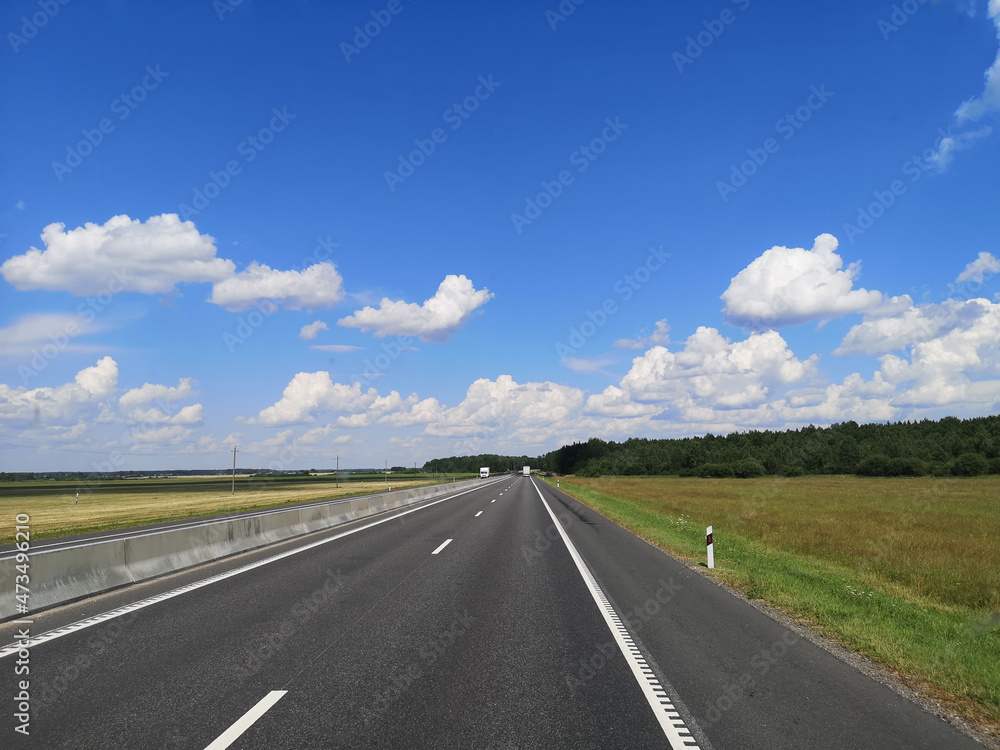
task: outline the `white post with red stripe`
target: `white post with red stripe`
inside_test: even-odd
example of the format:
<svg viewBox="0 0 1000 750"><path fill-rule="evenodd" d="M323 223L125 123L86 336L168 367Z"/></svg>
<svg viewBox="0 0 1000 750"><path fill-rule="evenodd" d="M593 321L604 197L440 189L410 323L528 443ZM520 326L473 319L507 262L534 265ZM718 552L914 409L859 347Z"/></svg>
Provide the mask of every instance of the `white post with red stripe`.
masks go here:
<svg viewBox="0 0 1000 750"><path fill-rule="evenodd" d="M714 557L713 528L712 526L708 526L706 532L707 558L707 567L712 570L715 566Z"/></svg>

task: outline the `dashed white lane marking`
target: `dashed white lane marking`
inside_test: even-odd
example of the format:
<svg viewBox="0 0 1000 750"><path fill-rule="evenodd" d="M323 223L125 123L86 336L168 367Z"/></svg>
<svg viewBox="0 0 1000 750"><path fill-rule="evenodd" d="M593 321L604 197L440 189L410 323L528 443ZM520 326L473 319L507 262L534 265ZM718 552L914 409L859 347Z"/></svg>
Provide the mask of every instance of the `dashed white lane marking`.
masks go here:
<svg viewBox="0 0 1000 750"><path fill-rule="evenodd" d="M435 555L440 553L445 547L453 541L453 539L448 539L444 542L436 549L430 554Z"/></svg>
<svg viewBox="0 0 1000 750"><path fill-rule="evenodd" d="M479 511L479 512L475 514L475 517L478 517L482 515L483 511Z"/></svg>
<svg viewBox="0 0 1000 750"><path fill-rule="evenodd" d="M491 503L495 503L496 501L495 497L494 499L491 500Z"/></svg>
<svg viewBox="0 0 1000 750"><path fill-rule="evenodd" d="M697 742L693 737L634 642L626 627L606 596L538 488L533 481L533 486L559 533L627 662L673 750L698 750Z"/></svg>
<svg viewBox="0 0 1000 750"><path fill-rule="evenodd" d="M31 646L35 647L41 644L116 618L183 594L215 583L320 546L373 527L425 509L435 505L475 491L480 488L472 488L384 518L345 531L334 535L222 573L153 596L67 625L31 638ZM19 653L20 647L16 642L0 647L0 659Z"/></svg>
<svg viewBox="0 0 1000 750"><path fill-rule="evenodd" d="M285 695L287 691L277 690L271 692L262 699L227 730L208 746L204 750L225 750L234 742L272 706Z"/></svg>

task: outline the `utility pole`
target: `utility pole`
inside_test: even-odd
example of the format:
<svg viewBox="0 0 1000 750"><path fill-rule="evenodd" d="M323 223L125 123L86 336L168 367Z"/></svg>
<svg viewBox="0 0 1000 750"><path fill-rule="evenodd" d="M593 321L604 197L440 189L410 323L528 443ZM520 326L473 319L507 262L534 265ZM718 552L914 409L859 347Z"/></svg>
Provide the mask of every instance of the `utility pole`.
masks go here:
<svg viewBox="0 0 1000 750"><path fill-rule="evenodd" d="M336 477L336 487L339 488L339 455L337 455L336 460L337 460Z"/></svg>
<svg viewBox="0 0 1000 750"><path fill-rule="evenodd" d="M233 453L233 462L232 485L232 496L236 495L235 494L235 478L236 464L237 448L234 444Z"/></svg>
<svg viewBox="0 0 1000 750"><path fill-rule="evenodd" d="M384 473L385 477L385 481L388 487L388 473L387 464L387 460L386 458L385 465Z"/></svg>

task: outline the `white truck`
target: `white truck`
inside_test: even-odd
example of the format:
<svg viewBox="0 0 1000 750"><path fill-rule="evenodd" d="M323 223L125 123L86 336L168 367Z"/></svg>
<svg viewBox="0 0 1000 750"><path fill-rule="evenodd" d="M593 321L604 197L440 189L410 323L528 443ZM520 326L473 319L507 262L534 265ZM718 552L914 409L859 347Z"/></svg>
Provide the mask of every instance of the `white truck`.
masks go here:
<svg viewBox="0 0 1000 750"><path fill-rule="evenodd" d="M489 474L490 472L489 467L481 467L480 470L480 478L489 478Z"/></svg>
<svg viewBox="0 0 1000 750"><path fill-rule="evenodd" d="M531 471L531 467L529 466L523 466L523 476L530 476Z"/></svg>

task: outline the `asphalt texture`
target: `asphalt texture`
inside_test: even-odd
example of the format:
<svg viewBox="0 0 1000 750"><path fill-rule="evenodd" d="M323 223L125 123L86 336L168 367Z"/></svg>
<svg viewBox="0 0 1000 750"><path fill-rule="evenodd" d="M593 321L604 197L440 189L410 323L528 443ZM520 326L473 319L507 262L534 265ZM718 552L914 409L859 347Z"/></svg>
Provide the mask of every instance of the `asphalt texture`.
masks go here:
<svg viewBox="0 0 1000 750"><path fill-rule="evenodd" d="M15 733L16 654L0 659L0 692L7 706L0 716L0 747L11 748L207 748L272 691L285 692L230 745L237 748L666 748L669 743L538 494L545 498L702 748L980 748L947 724L845 664L698 574L547 485L529 478L505 477L501 481L372 525L361 522L277 545L270 552L324 543L106 622L36 645L30 651L31 734ZM95 613L245 561L267 559L268 551L258 551L156 582L37 615L31 631L37 635ZM0 625L0 643L13 640L14 624Z"/></svg>

